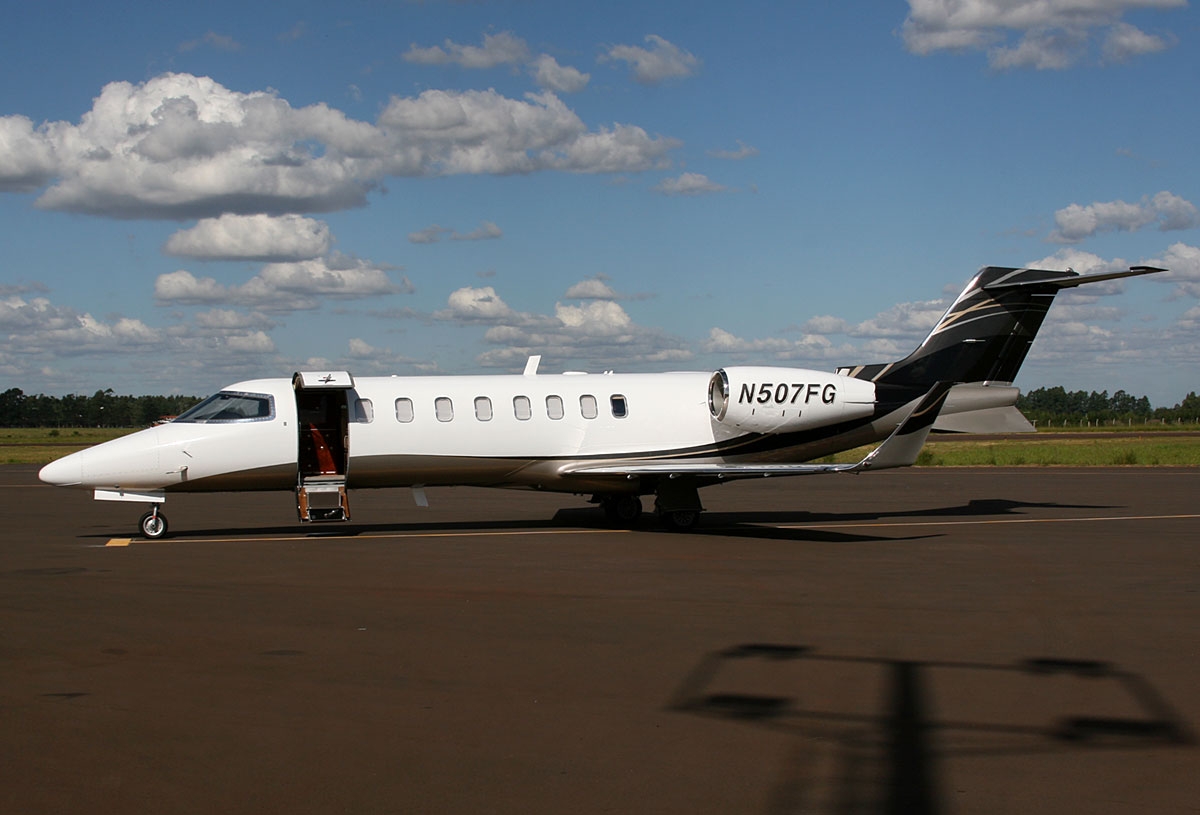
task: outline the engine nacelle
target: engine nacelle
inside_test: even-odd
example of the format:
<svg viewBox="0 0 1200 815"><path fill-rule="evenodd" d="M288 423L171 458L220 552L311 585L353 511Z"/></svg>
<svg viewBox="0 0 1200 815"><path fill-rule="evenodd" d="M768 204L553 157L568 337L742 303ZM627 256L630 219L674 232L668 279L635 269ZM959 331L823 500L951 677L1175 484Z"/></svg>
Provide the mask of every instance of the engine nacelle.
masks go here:
<svg viewBox="0 0 1200 815"><path fill-rule="evenodd" d="M731 367L717 370L710 380L708 400L711 414L716 421L746 431L766 434L788 432L824 426L872 415L875 404L874 382L812 370L771 367Z"/></svg>

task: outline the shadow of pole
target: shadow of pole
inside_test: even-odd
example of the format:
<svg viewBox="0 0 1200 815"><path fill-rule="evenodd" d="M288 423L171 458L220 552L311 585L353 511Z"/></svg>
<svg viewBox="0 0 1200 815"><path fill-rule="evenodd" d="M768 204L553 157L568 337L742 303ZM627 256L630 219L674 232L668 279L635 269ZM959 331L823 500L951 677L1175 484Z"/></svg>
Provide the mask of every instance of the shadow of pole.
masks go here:
<svg viewBox="0 0 1200 815"><path fill-rule="evenodd" d="M891 697L888 707L890 711L886 726L887 762L890 768L886 804L882 810L890 815L933 815L938 812L931 752L928 741L930 728L926 719L926 702L919 665L909 661L897 661L890 664L891 681L890 685Z"/></svg>
<svg viewBox="0 0 1200 815"><path fill-rule="evenodd" d="M669 710L782 731L798 737L782 778L771 794L769 815L806 811L932 815L946 810L939 788L938 763L947 758L982 758L1106 749L1134 750L1195 745L1193 730L1144 676L1095 660L1040 657L1008 664L898 660L822 654L811 646L754 643L735 646L705 655L683 679L667 706ZM1018 721L1009 714L986 713L983 699L971 695L975 684L1020 700L1047 698L1044 707L1032 711L1024 701L1016 706ZM938 672L937 688L956 690L958 700L967 699L967 717L939 716L929 692L931 672ZM844 694L837 686L845 672L868 672L873 679L862 688L884 686L881 703ZM1056 678L1082 683L1080 692L1065 698L1036 692ZM825 774L816 755L822 744L834 748L834 766ZM1115 709L1135 715L1109 715L1115 701L1099 694L1091 703L1084 687L1101 688L1121 703ZM822 669L830 670L822 691L809 691L801 677L812 681ZM1071 705L1069 714L1058 705Z"/></svg>

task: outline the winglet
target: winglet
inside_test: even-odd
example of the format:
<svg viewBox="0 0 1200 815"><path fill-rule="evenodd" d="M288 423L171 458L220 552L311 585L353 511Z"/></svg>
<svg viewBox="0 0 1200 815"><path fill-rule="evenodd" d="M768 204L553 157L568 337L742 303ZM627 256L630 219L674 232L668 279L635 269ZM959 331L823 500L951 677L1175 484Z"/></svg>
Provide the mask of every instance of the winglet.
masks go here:
<svg viewBox="0 0 1200 815"><path fill-rule="evenodd" d="M857 464L846 471L854 472L903 467L914 464L947 398L953 382L937 382L926 394L908 416L884 442Z"/></svg>

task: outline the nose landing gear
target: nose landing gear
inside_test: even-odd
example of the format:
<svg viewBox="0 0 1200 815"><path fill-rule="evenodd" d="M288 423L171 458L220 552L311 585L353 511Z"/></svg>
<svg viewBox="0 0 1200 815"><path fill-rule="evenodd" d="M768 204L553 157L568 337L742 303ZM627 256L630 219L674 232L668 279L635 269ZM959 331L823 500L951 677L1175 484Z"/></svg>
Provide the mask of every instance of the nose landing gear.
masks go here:
<svg viewBox="0 0 1200 815"><path fill-rule="evenodd" d="M139 522L139 526L142 533L145 537L153 540L163 538L166 534L168 526L166 518L159 510L159 505L155 504L151 509L142 516Z"/></svg>

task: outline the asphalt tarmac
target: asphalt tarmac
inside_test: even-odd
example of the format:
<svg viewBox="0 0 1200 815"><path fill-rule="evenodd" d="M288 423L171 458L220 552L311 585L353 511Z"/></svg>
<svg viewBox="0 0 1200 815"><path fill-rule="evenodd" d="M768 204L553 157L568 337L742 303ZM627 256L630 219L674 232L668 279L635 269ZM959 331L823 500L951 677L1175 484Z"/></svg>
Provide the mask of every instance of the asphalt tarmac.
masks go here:
<svg viewBox="0 0 1200 815"><path fill-rule="evenodd" d="M405 490L353 492L350 524L299 526L288 493L171 496L165 506L173 537L153 544L133 537L142 506L92 502L90 495L40 486L33 467L3 466L0 477L0 812L7 813L898 813L1196 813L1200 804L1200 469L927 469L736 483L701 492L709 512L696 533L608 529L600 512L574 496L430 488L431 508L418 510Z"/></svg>

